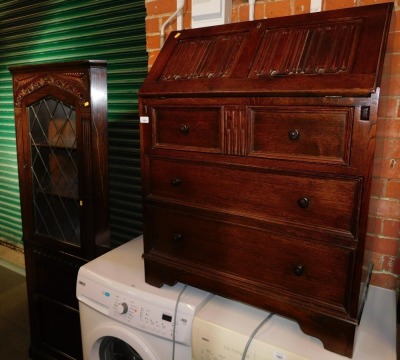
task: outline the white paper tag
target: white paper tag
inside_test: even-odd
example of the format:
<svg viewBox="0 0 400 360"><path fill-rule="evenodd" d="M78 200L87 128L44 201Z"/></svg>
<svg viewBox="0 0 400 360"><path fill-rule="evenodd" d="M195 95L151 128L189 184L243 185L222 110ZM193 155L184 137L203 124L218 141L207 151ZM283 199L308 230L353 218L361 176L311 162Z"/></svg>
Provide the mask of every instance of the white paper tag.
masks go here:
<svg viewBox="0 0 400 360"><path fill-rule="evenodd" d="M140 123L149 123L149 117L147 116L140 116Z"/></svg>

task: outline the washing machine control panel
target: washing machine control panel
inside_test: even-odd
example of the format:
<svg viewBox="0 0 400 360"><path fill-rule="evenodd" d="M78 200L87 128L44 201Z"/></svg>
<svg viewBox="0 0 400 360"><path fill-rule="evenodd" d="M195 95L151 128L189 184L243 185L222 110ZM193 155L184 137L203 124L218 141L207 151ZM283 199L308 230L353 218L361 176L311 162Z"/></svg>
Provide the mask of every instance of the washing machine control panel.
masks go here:
<svg viewBox="0 0 400 360"><path fill-rule="evenodd" d="M158 295L154 289L147 291L131 287L121 290L104 283L103 279L96 281L91 280L82 273L78 274L77 289L77 299L85 304L109 317L129 326L169 340L175 339L175 341L185 345L191 346L192 324L196 313L210 298L212 294L203 291L199 289L188 287L184 289L183 285L173 288L160 290ZM180 299L177 307L178 294ZM176 307L176 317L175 312Z"/></svg>
<svg viewBox="0 0 400 360"><path fill-rule="evenodd" d="M172 340L174 335L174 326L176 327L175 340L190 346L191 340L190 336L191 332L192 321L191 317L184 314L178 314L176 322L174 319L174 312L152 304L135 299L129 298L123 295L114 292L113 295L110 295L111 299L109 312L109 316L119 321L131 326L150 333Z"/></svg>

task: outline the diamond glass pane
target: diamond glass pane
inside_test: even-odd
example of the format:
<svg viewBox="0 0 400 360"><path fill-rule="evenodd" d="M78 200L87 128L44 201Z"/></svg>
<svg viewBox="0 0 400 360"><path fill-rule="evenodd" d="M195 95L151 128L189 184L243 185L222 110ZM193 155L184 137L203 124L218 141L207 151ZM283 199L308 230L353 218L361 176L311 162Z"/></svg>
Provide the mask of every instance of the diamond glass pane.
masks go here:
<svg viewBox="0 0 400 360"><path fill-rule="evenodd" d="M59 240L79 245L80 237L78 182L76 124L76 112L74 107L52 97L48 97L35 103L27 108L29 123L29 132L31 147L31 166L33 182L35 229L36 233L40 233Z"/></svg>

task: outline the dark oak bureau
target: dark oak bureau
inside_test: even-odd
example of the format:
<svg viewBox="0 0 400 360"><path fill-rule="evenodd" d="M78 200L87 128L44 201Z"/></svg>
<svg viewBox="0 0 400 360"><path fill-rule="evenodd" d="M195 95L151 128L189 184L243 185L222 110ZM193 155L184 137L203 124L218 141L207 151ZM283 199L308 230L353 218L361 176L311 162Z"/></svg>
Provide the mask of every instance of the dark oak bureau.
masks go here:
<svg viewBox="0 0 400 360"><path fill-rule="evenodd" d="M356 329L360 319L372 268L371 254L366 243L366 230L381 74L392 7L391 3L226 25L171 33L140 91L141 135L144 222L144 256L146 281L154 286L171 285L179 281L296 319L305 333L320 338L327 349L351 357Z"/></svg>

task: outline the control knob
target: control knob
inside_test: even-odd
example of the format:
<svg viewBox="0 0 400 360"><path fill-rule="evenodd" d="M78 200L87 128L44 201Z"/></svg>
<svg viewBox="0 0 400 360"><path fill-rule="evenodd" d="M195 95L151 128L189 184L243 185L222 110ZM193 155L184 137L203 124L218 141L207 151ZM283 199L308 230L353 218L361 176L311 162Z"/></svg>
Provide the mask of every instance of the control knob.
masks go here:
<svg viewBox="0 0 400 360"><path fill-rule="evenodd" d="M128 311L128 305L124 302L119 304L118 304L116 308L116 311L120 314L126 314Z"/></svg>

